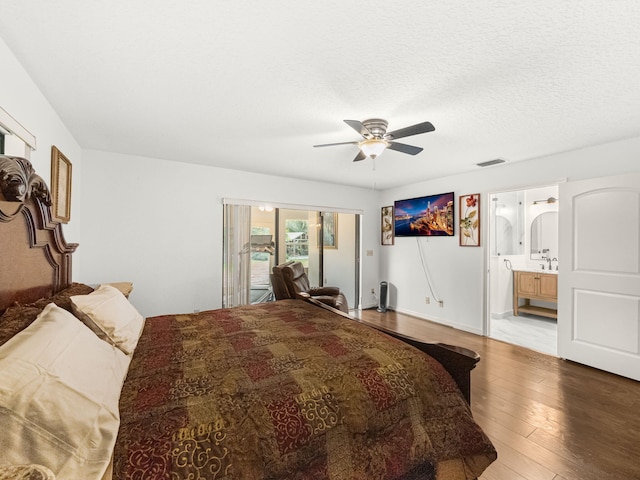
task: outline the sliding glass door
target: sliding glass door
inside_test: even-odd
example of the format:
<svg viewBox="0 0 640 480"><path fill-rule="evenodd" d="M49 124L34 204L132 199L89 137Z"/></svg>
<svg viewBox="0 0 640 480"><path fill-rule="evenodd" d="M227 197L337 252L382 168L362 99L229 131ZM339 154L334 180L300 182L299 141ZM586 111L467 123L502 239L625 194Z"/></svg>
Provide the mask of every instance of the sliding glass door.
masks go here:
<svg viewBox="0 0 640 480"><path fill-rule="evenodd" d="M274 300L269 275L273 266L292 260L300 261L304 266L312 286L332 285L340 287L352 308L357 307L358 269L359 215L350 213L328 212L299 208L275 208L262 205L241 205L229 203L224 205L224 243L223 306L227 307Z"/></svg>

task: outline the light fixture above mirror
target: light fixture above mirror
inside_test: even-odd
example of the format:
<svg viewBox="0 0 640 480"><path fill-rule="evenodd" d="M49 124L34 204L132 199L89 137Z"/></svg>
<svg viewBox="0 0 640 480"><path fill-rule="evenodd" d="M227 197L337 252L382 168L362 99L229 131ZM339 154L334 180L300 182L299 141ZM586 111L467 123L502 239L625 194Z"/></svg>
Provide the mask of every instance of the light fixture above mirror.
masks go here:
<svg viewBox="0 0 640 480"><path fill-rule="evenodd" d="M541 204L544 203L548 204L552 204L557 202L557 198L553 197L549 197L549 198L541 200L537 200L533 201L533 205Z"/></svg>

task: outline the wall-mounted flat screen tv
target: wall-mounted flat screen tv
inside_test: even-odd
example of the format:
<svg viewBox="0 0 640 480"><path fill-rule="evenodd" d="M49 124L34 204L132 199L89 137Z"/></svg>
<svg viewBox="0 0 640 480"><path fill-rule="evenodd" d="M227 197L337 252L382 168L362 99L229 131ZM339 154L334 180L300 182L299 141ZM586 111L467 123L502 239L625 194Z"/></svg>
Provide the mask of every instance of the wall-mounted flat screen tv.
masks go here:
<svg viewBox="0 0 640 480"><path fill-rule="evenodd" d="M454 192L394 201L394 231L396 237L427 236L454 236Z"/></svg>

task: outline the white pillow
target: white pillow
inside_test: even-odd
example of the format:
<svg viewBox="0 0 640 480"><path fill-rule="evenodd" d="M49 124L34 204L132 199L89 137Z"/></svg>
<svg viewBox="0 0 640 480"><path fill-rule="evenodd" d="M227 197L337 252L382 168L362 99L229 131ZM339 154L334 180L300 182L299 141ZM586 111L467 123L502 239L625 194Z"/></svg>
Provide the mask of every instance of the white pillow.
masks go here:
<svg viewBox="0 0 640 480"><path fill-rule="evenodd" d="M100 479L110 463L119 426L118 401L131 358L115 347L101 340L69 312L50 303L32 324L0 347L0 464L37 464L46 466L60 479Z"/></svg>
<svg viewBox="0 0 640 480"><path fill-rule="evenodd" d="M132 354L137 344L144 325L144 319L119 290L109 285L102 285L89 295L71 296L71 303L74 314L102 339L116 346L128 355Z"/></svg>

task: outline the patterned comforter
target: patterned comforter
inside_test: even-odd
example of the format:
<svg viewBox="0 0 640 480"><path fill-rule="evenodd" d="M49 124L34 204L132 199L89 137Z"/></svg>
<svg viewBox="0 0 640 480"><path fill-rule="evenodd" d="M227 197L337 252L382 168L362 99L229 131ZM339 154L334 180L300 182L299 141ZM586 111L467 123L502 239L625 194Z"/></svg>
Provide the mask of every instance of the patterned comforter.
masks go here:
<svg viewBox="0 0 640 480"><path fill-rule="evenodd" d="M298 300L285 300L265 304L182 315L167 315L147 319L121 396L121 426L114 457L114 479L123 479L425 479L449 480L476 478L497 457L494 448L473 419L469 408L450 376L437 361L407 345L366 326Z"/></svg>

